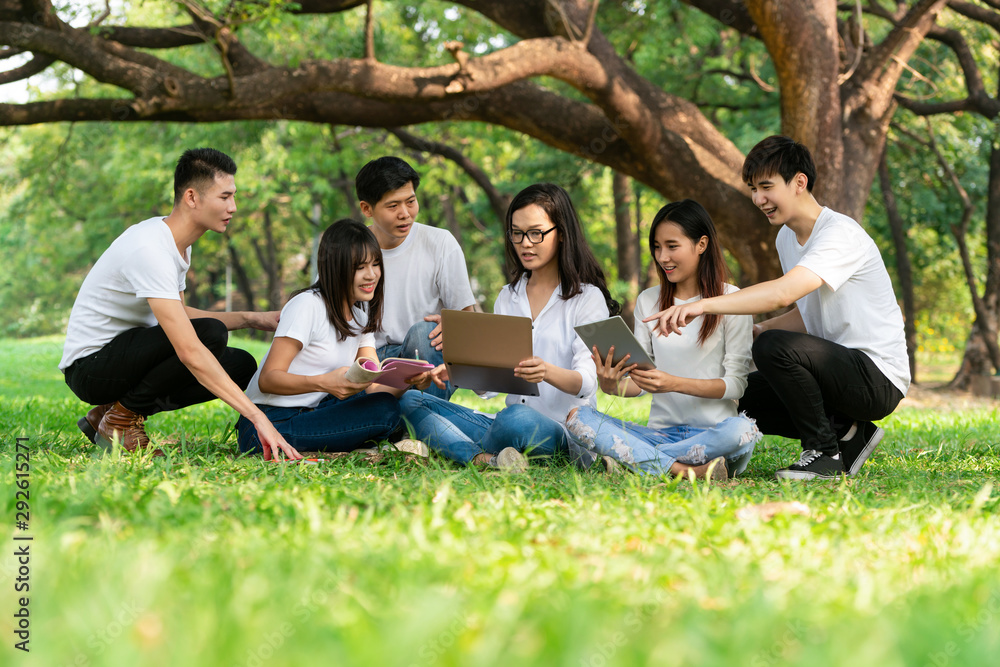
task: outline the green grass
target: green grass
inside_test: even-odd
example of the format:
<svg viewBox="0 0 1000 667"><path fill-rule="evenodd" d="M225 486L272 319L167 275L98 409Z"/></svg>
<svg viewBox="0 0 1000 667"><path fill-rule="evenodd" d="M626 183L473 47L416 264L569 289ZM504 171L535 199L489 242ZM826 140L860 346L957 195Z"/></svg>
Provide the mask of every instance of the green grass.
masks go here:
<svg viewBox="0 0 1000 667"><path fill-rule="evenodd" d="M0 558L0 665L558 665L595 667L622 664L732 665L833 664L904 666L996 664L1000 643L1000 488L1000 419L995 408L960 413L903 408L882 423L888 436L858 479L836 483L776 483L772 471L797 456L797 442L766 437L742 480L712 487L660 478L608 477L557 467L533 467L524 475L484 474L433 458L425 465L397 455L372 464L356 455L309 468L235 457L233 412L218 402L152 418L150 433L179 440L166 461L104 453L85 441L74 426L84 408L61 382L58 338L0 341L0 456L4 517L0 538L6 555L15 549L14 437L27 437L31 448L31 654L14 650L15 561ZM638 401L601 407L628 418L643 419L648 404ZM767 502L802 503L769 519L753 515L754 507ZM260 357L264 346L247 344Z"/></svg>

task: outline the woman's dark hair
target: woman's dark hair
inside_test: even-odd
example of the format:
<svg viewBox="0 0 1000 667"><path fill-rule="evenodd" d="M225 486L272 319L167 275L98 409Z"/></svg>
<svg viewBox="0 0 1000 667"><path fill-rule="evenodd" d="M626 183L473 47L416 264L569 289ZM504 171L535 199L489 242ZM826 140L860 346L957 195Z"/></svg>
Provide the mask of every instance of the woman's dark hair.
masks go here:
<svg viewBox="0 0 1000 667"><path fill-rule="evenodd" d="M374 333L380 330L382 322L384 276L380 277L376 285L373 298L367 304L368 321L364 328L358 329L347 320L344 305L348 304L353 292L357 267L373 258L382 266L382 253L374 234L365 224L352 219L341 219L330 225L322 235L318 250L318 279L314 284L296 292L292 296L313 290L319 293L325 304L329 321L338 333L338 341L362 333ZM351 306L361 306L362 302L354 302Z"/></svg>
<svg viewBox="0 0 1000 667"><path fill-rule="evenodd" d="M617 315L621 309L620 304L611 297L603 271L585 240L580 222L568 194L559 186L549 183L538 183L525 188L514 197L507 209L505 231L505 251L508 274L512 288L526 273L530 279L530 273L519 261L516 248L509 236L512 227L513 213L530 205L537 205L544 211L555 226L561 241L558 252L558 260L562 298L567 300L581 293L583 284L589 283L601 290L611 315Z"/></svg>
<svg viewBox="0 0 1000 667"><path fill-rule="evenodd" d="M675 284L668 280L663 269L656 260L655 245L657 228L663 223L672 222L680 228L686 237L696 244L703 236L708 238L707 248L699 258L698 279L702 298L708 298L722 295L730 275L724 259L714 224L710 216L703 206L690 198L681 201L668 204L659 210L653 219L649 235L649 248L660 284L659 310L664 310L674 305ZM721 321L721 316L716 314L705 314L698 340L700 346L714 333Z"/></svg>

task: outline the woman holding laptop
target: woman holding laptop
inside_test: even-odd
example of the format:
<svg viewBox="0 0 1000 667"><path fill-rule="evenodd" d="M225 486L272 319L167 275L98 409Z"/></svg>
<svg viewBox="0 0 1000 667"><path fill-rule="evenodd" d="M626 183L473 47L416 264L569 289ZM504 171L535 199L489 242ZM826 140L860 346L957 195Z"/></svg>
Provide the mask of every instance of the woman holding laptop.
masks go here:
<svg viewBox="0 0 1000 667"><path fill-rule="evenodd" d="M404 420L411 425L415 437L427 443L430 448L457 462L522 471L526 464L524 456L553 456L567 453L569 440L563 424L570 410L582 406L596 406L597 375L589 352L572 327L608 317L612 311L617 313L620 304L611 299L603 272L585 241L579 219L567 193L557 185L543 183L530 186L514 197L507 211L505 249L510 283L501 290L493 307L496 314L530 317L532 321L533 357L523 360L515 370L515 376L538 385L538 396L507 394L506 408L492 416L418 392L408 392L399 400ZM447 377L443 364L432 374L439 387Z"/></svg>
<svg viewBox="0 0 1000 667"><path fill-rule="evenodd" d="M725 479L744 470L761 435L752 419L737 413L737 402L747 386L752 338L752 317L743 315L707 315L693 319L683 335L653 337L644 317L671 306L738 290L725 282L728 274L714 225L706 209L691 199L665 205L654 218L648 241L661 284L638 295L635 311L635 336L657 367L641 371L627 356L613 364L613 347L603 353L592 348L601 390L610 395L630 397L653 392L648 427L612 418L587 405L572 410L566 424L576 443L601 455L610 456L638 473L689 475Z"/></svg>

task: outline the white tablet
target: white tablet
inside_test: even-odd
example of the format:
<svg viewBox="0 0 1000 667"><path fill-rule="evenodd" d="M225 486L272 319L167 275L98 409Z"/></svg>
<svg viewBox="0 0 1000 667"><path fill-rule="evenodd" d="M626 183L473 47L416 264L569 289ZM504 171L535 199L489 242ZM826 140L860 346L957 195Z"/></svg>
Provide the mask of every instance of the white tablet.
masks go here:
<svg viewBox="0 0 1000 667"><path fill-rule="evenodd" d="M616 316L606 319L577 326L573 328L591 351L595 346L604 359L611 347L615 348L613 363L616 364L627 355L631 355L627 364L638 364L638 368L642 370L650 370L655 368L655 364L638 341L620 316Z"/></svg>

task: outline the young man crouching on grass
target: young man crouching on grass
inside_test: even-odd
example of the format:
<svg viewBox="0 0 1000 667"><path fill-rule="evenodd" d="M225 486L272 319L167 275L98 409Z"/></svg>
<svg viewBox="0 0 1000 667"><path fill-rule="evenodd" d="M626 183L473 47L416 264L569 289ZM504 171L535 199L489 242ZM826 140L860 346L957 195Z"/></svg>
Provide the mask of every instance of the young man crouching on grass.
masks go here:
<svg viewBox="0 0 1000 667"><path fill-rule="evenodd" d="M874 242L855 220L818 204L812 193L817 171L807 148L787 137L772 136L756 145L745 159L742 175L755 202L771 225L779 226L776 244L784 276L733 293L670 308L646 319L657 319L660 335L679 334L682 327L701 314L761 314L797 305L786 313L755 325L752 355L758 370L749 375L747 388L739 405L764 433L800 439L803 451L798 462L776 472L778 479L824 479L856 475L884 434L873 422L890 414L906 394L910 380L902 318L885 265Z"/></svg>

